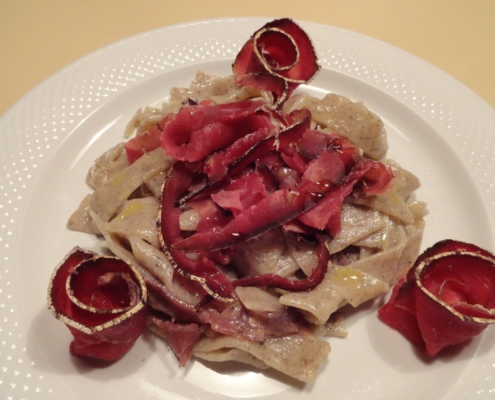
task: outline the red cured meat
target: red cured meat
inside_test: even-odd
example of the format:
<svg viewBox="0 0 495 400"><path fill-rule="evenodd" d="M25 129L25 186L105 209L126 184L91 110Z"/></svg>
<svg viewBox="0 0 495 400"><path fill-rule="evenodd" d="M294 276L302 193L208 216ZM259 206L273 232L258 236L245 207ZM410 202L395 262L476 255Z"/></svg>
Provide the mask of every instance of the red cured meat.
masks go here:
<svg viewBox="0 0 495 400"><path fill-rule="evenodd" d="M235 244L257 236L271 229L297 220L305 225L301 232L315 228L321 231L327 230L333 237L340 229L340 214L343 200L358 185L365 195L384 192L392 178L391 171L382 164L362 158L354 146L338 135L325 135L314 131L307 134L310 124L310 115L306 112L286 116L276 114L294 124L258 141L241 159L234 161L232 155L239 153L236 142L212 155L206 154L199 162L232 152L227 157L228 162L219 169L221 180L209 181L208 175L189 163L178 160L167 179L162 192L161 231L165 253L180 272L191 279L199 281L208 293L226 300L231 298L233 287L231 279L221 273L214 263L219 261L226 266L229 261L231 250ZM183 237L179 222L181 211L177 206L184 205L194 208L201 204L208 205L209 214L200 220L196 232ZM265 285L277 287L288 287L289 283L279 277L265 276L241 280L238 284ZM307 290L319 283L312 278L303 284L292 285L292 290ZM300 146L310 158L300 155ZM189 256L190 252L197 254L194 258Z"/></svg>
<svg viewBox="0 0 495 400"><path fill-rule="evenodd" d="M252 87L256 89L271 92L276 106L281 105L288 97L289 89L289 85L287 81L279 77L274 76L270 74L263 73L252 72L242 76L238 76L237 82L243 86L248 87Z"/></svg>
<svg viewBox="0 0 495 400"><path fill-rule="evenodd" d="M148 279L145 278L148 294L147 305L153 309L172 317L177 322L198 322L197 311L194 305L178 299L174 294L170 293L166 286L162 283L154 278ZM185 280L187 279L178 274L174 279L180 279ZM200 287L198 291L194 287L191 292L204 292ZM188 280L191 287L194 282Z"/></svg>
<svg viewBox="0 0 495 400"><path fill-rule="evenodd" d="M285 278L279 275L273 274L266 274L255 276L248 276L234 281L234 286L253 286L278 288L291 291L307 291L312 289L318 285L323 279L327 271L329 258L329 255L322 239L317 236L319 243L319 250L318 255L319 259L317 267L313 271L310 276L305 279L297 280Z"/></svg>
<svg viewBox="0 0 495 400"><path fill-rule="evenodd" d="M422 254L408 273L394 288L390 301L379 310L379 316L387 324L400 332L429 357L434 357L444 348L466 342L483 331L490 324L495 323L495 316L492 311L495 307L495 256L488 252L472 244L451 240L446 240L437 243Z"/></svg>
<svg viewBox="0 0 495 400"><path fill-rule="evenodd" d="M266 127L261 127L256 131L246 135L238 139L230 146L224 150L214 153L205 161L204 170L208 177L210 182L213 183L218 181L227 175L229 167L245 156L250 151L259 143L264 139L270 136L275 131L271 124L270 128Z"/></svg>
<svg viewBox="0 0 495 400"><path fill-rule="evenodd" d="M340 184L331 188L316 205L300 216L297 219L308 226L322 230L326 227L332 227L330 230L333 236L340 231L340 218L338 218L338 226L336 226L333 217L340 216L341 207L344 200L361 180L365 180L371 170L372 172L372 189L374 194L383 192L387 187L392 178L392 173L383 164L369 160L361 159L353 166L351 171ZM378 174L382 174L381 178L374 178Z"/></svg>
<svg viewBox="0 0 495 400"><path fill-rule="evenodd" d="M311 129L311 113L307 110L298 110L286 115L279 107L297 85L309 82L319 70L316 54L308 35L290 18L273 21L254 33L239 53L233 65L234 75L239 83L271 91L276 99L274 107L269 110L265 101L244 101L221 105L205 104L185 106L164 125L160 144L176 161L164 184L161 199L160 232L164 252L179 273L201 285L206 292L218 300L232 301L234 285L252 285L285 288L289 290L311 290L323 277L326 266L322 264L311 277L300 281L290 281L282 277L266 275L232 280L217 267L219 263L228 268L237 243L248 240L277 227L312 236L314 240L322 241L321 235L334 236L340 229L340 214L343 201L356 187L366 196L384 193L392 179L392 172L382 164L364 159L355 145L346 138L336 134L327 134ZM201 217L195 232L181 232L179 220L182 212L191 208L197 210ZM326 247L321 243L321 260L328 259Z"/></svg>
<svg viewBox="0 0 495 400"><path fill-rule="evenodd" d="M198 312L199 317L204 324L209 324L214 331L231 336L238 336L247 340L261 342L275 336L276 337L300 332L306 328L301 318L293 309L285 308L272 312L255 312L247 309L237 302L220 311L212 307L205 307Z"/></svg>
<svg viewBox="0 0 495 400"><path fill-rule="evenodd" d="M179 366L182 366L190 360L195 342L199 339L201 332L200 326L196 323L182 324L175 323L152 316L151 319L152 324L156 327L155 330L168 341L169 345L179 361Z"/></svg>
<svg viewBox="0 0 495 400"><path fill-rule="evenodd" d="M233 289L231 282L226 276L219 272L214 263L210 260L204 258L198 259L191 259L185 252L175 249L172 245L182 239L181 234L179 219L181 212L175 205L177 200L189 187L195 174L183 164L179 162L174 165L162 192L162 203L160 215L160 232L164 247L164 252L168 257L173 267L186 276L200 282L205 290L210 294L214 294L226 299L231 296Z"/></svg>
<svg viewBox="0 0 495 400"><path fill-rule="evenodd" d="M126 142L125 146L126 154L129 164L132 164L143 155L160 147L161 141L161 137L164 125L173 117L173 114L167 114L159 123L152 127L146 132L140 135L138 135Z"/></svg>
<svg viewBox="0 0 495 400"><path fill-rule="evenodd" d="M340 183L343 179L345 175L345 171L344 166L336 152L331 150L324 149L316 159L309 163L301 179L301 183L299 186L299 190L311 190L313 187L323 193L329 190L332 186Z"/></svg>
<svg viewBox="0 0 495 400"><path fill-rule="evenodd" d="M262 200L267 194L266 188L263 182L263 177L256 171L252 172L242 176L219 191L211 195L211 197L221 208L232 211L233 215L235 216Z"/></svg>
<svg viewBox="0 0 495 400"><path fill-rule="evenodd" d="M314 47L309 37L303 29L291 19L285 18L272 21L254 33L239 52L233 65L233 70L238 82L245 86L250 86L272 92L275 102L275 108L281 105L298 85L310 82L320 69Z"/></svg>
<svg viewBox="0 0 495 400"><path fill-rule="evenodd" d="M110 361L120 358L130 349L145 327L147 289L140 275L134 268L123 261L112 257L100 257L96 254L75 247L55 270L51 279L48 294L48 306L57 318L66 324L74 337L70 345L70 352L74 355Z"/></svg>
<svg viewBox="0 0 495 400"><path fill-rule="evenodd" d="M307 158L313 159L317 157L325 150L329 143L328 144L329 135L323 134L322 132L310 129L307 129L304 133L302 138L297 141L297 146L300 153Z"/></svg>
<svg viewBox="0 0 495 400"><path fill-rule="evenodd" d="M160 147L160 139L162 131L158 125L153 127L148 131L144 133L133 138L126 142L125 147L128 163L132 164L144 154Z"/></svg>
<svg viewBox="0 0 495 400"><path fill-rule="evenodd" d="M161 138L161 145L168 154L178 160L194 162L200 160L213 152L224 148L230 145L240 138L261 128L269 126L269 117L265 114L256 113L265 103L261 100L248 100L238 102L216 105L207 104L182 107L164 126Z"/></svg>
<svg viewBox="0 0 495 400"><path fill-rule="evenodd" d="M225 227L210 232L198 233L186 239L173 244L172 248L179 250L190 249L205 249L214 250L228 247L242 240L246 240L291 220L301 212L296 203L296 196L292 195L288 190L278 190L247 209L229 222Z"/></svg>

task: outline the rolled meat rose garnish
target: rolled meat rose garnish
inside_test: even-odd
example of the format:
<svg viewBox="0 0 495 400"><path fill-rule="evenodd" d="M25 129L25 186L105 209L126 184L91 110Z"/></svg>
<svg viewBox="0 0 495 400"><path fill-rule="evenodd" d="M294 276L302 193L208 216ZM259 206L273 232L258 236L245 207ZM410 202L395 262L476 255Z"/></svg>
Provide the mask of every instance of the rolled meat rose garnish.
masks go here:
<svg viewBox="0 0 495 400"><path fill-rule="evenodd" d="M147 289L143 280L139 273L134 267L115 257L100 257L98 254L75 247L56 268L52 275L48 290L48 307L53 313L55 317L65 323L74 338L70 345L70 354L78 356L109 361L118 360L129 350L142 333L145 326Z"/></svg>
<svg viewBox="0 0 495 400"><path fill-rule="evenodd" d="M427 249L417 260L411 270L394 288L391 299L379 311L379 317L387 324L401 333L429 357L435 357L442 349L466 342L483 331L490 324L495 323L495 255L472 244L451 240L444 240Z"/></svg>
<svg viewBox="0 0 495 400"><path fill-rule="evenodd" d="M269 22L254 33L241 49L236 58L233 65L233 71L238 82L244 86L250 86L271 92L274 98L274 108L278 107L288 98L295 88L301 84L310 82L316 75L320 68L312 41L303 29L292 20L287 18L283 18Z"/></svg>

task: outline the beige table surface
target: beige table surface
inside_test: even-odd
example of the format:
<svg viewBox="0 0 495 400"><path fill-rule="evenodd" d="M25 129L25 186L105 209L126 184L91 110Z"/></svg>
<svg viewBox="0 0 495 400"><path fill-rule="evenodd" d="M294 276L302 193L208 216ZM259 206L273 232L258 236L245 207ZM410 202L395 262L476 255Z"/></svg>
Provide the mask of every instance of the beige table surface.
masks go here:
<svg viewBox="0 0 495 400"><path fill-rule="evenodd" d="M495 0L487 0L253 0L246 1L228 0L93 0L0 0L0 116L36 85L63 67L83 56L108 44L135 34L163 26L196 20L223 17L247 16L288 17L331 25L361 33L394 45L423 59L445 71L470 88L495 108Z"/></svg>

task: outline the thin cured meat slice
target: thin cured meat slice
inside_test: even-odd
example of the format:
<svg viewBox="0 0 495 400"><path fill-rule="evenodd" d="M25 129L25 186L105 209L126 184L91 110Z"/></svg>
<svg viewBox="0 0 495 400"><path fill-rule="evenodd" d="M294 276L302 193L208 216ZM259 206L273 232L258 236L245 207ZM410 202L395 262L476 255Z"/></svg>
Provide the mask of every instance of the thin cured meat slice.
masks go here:
<svg viewBox="0 0 495 400"><path fill-rule="evenodd" d="M219 181L227 175L229 168L236 163L257 146L260 142L269 137L271 132L267 129L263 128L251 133L250 133L238 139L230 146L224 150L215 153L208 157L204 165L204 171L208 176L209 181L213 183Z"/></svg>
<svg viewBox="0 0 495 400"><path fill-rule="evenodd" d="M310 82L318 72L320 68L315 50L310 38L302 28L291 19L285 18L269 22L254 33L239 52L233 65L233 71L237 80L241 85L253 87L271 92L274 98L274 108L278 107L285 101L295 88L301 84Z"/></svg>
<svg viewBox="0 0 495 400"><path fill-rule="evenodd" d="M126 154L129 164L133 163L143 155L152 151L161 146L174 158L186 161L196 161L208 155L214 151L227 146L249 134L255 133L262 138L270 134L272 126L266 113L257 113L265 103L263 100L247 100L219 105L207 103L195 104L182 107L177 113L167 114L160 122L153 126L146 132L131 139L125 145Z"/></svg>
<svg viewBox="0 0 495 400"><path fill-rule="evenodd" d="M126 154L129 164L132 164L143 155L157 149L161 144L161 138L164 126L172 119L174 114L168 114L158 123L152 127L146 132L131 139L125 143L125 148Z"/></svg>
<svg viewBox="0 0 495 400"><path fill-rule="evenodd" d="M101 257L94 253L76 247L66 257L53 273L48 290L48 306L57 318L64 322L75 338L70 345L70 351L73 355L110 361L121 358L132 346L142 332L145 326L147 290L143 279L134 267L115 257Z"/></svg>
<svg viewBox="0 0 495 400"><path fill-rule="evenodd" d="M181 240L180 219L181 210L175 206L177 200L190 186L194 177L194 172L187 168L185 164L178 162L173 167L167 179L162 192L161 206L158 219L159 237L164 253L168 258L173 267L180 273L192 280L199 282L205 291L212 296L226 300L230 299L233 289L231 282L224 274L220 273L213 262L205 257L198 259L191 258L186 252L173 248L173 244Z"/></svg>
<svg viewBox="0 0 495 400"><path fill-rule="evenodd" d="M387 324L400 332L429 357L434 357L444 348L466 342L483 331L490 324L495 323L495 299L492 295L495 289L495 257L491 253L472 244L451 240L444 240L427 249L417 260L413 267L408 273L394 288L390 301L379 310L379 316Z"/></svg>
<svg viewBox="0 0 495 400"><path fill-rule="evenodd" d="M229 146L243 136L257 131L262 128L269 129L271 126L268 115L264 113L257 113L265 103L263 100L248 100L218 105L208 104L203 104L183 107L164 125L161 137L161 145L169 155L178 160L193 162L204 158L213 152Z"/></svg>
<svg viewBox="0 0 495 400"><path fill-rule="evenodd" d="M242 175L237 179L223 187L221 190L211 195L212 200L225 210L230 210L233 214L235 216L262 200L267 194L267 189L262 175L257 170L251 171L248 170L248 172Z"/></svg>
<svg viewBox="0 0 495 400"><path fill-rule="evenodd" d="M248 286L269 287L278 288L295 292L308 291L315 288L324 278L328 268L329 255L323 240L318 237L319 244L318 255L318 264L309 277L300 280L290 279L274 274L264 274L256 276L248 276L234 281L234 286L238 287L243 286Z"/></svg>
<svg viewBox="0 0 495 400"><path fill-rule="evenodd" d="M249 310L238 302L236 302L221 310L206 306L198 312L202 322L209 325L216 332L226 335L239 337L256 342L262 342L272 337L278 337L290 334L299 333L308 329L303 319L293 310L281 307L278 310L269 312L266 311L256 312Z"/></svg>
<svg viewBox="0 0 495 400"><path fill-rule="evenodd" d="M351 193L356 185L361 184L365 192L372 191L372 194L383 193L387 188L392 178L392 172L381 163L359 158L341 184L329 187L329 190L316 205L297 218L307 226L322 230L326 228L334 236L340 232L340 213L344 199Z"/></svg>
<svg viewBox="0 0 495 400"><path fill-rule="evenodd" d="M247 240L291 220L301 213L301 209L297 206L296 196L291 194L288 189L281 189L276 191L265 197L260 201L238 215L228 223L222 229L214 229L208 232L198 233L186 239L177 242L172 245L173 249L183 250L187 249L192 250L202 249L213 250L217 250L231 246L241 241Z"/></svg>
<svg viewBox="0 0 495 400"><path fill-rule="evenodd" d="M186 364L191 358L194 345L201 335L201 329L199 325L195 323L180 324L151 315L149 318L148 325L153 332L165 338L168 342L179 362L180 367Z"/></svg>

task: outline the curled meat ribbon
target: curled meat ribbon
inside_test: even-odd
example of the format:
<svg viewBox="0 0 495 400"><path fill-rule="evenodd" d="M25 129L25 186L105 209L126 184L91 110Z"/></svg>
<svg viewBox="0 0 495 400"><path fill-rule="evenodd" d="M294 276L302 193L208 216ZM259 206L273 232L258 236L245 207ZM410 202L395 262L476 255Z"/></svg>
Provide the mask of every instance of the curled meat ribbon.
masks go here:
<svg viewBox="0 0 495 400"><path fill-rule="evenodd" d="M58 319L65 323L74 338L70 345L70 351L73 355L109 361L121 358L132 346L143 331L146 319L146 309L147 289L141 276L132 266L119 259L112 257L100 257L95 253L75 247L56 268L52 275L48 291L48 307Z"/></svg>
<svg viewBox="0 0 495 400"><path fill-rule="evenodd" d="M394 287L391 299L379 311L379 317L387 324L401 333L429 357L434 357L444 348L466 342L483 331L490 324L495 323L495 256L475 245L453 240L443 240L428 249L418 258L413 267L403 279Z"/></svg>
<svg viewBox="0 0 495 400"><path fill-rule="evenodd" d="M300 84L308 83L319 73L320 68L312 41L304 30L291 19L284 18L269 22L255 32L238 53L233 65L233 71L238 82L244 86L250 86L271 92L274 98L274 108L279 107Z"/></svg>

